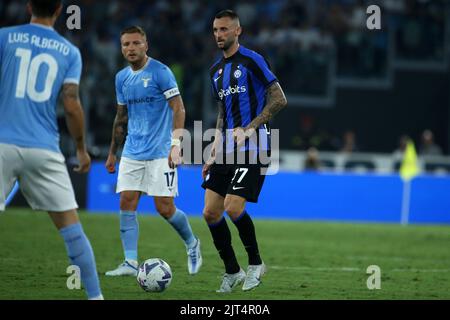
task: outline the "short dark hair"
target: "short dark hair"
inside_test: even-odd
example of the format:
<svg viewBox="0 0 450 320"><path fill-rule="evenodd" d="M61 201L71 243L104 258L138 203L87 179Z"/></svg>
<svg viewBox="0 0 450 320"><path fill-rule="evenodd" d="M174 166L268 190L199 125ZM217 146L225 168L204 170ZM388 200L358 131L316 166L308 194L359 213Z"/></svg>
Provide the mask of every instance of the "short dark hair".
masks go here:
<svg viewBox="0 0 450 320"><path fill-rule="evenodd" d="M239 20L239 15L238 17L237 13L232 10L228 9L218 12L215 16L215 19L219 19L221 18L228 17L232 19L233 20Z"/></svg>
<svg viewBox="0 0 450 320"><path fill-rule="evenodd" d="M60 6L62 2L61 0L30 0L31 7L32 13L34 16L41 17L52 17Z"/></svg>
<svg viewBox="0 0 450 320"><path fill-rule="evenodd" d="M140 34L145 38L146 38L146 34L143 28L139 26L130 26L128 27L127 27L121 31L120 36L124 35L125 34L139 33Z"/></svg>

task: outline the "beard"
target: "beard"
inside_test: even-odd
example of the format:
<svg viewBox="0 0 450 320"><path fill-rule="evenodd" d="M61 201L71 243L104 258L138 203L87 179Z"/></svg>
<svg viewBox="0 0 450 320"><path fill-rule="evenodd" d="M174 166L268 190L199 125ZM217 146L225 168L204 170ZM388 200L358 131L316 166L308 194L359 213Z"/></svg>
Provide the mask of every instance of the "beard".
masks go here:
<svg viewBox="0 0 450 320"><path fill-rule="evenodd" d="M145 55L135 54L137 55L131 56L126 57L126 58L128 61L129 62L133 62L142 61L140 60L144 59Z"/></svg>
<svg viewBox="0 0 450 320"><path fill-rule="evenodd" d="M127 62L135 68L141 68L144 66L146 58L146 54L141 54L143 55L137 54L136 56L130 57L126 57Z"/></svg>
<svg viewBox="0 0 450 320"><path fill-rule="evenodd" d="M230 39L225 41L224 40L221 50L226 51L233 45L234 41L234 39Z"/></svg>

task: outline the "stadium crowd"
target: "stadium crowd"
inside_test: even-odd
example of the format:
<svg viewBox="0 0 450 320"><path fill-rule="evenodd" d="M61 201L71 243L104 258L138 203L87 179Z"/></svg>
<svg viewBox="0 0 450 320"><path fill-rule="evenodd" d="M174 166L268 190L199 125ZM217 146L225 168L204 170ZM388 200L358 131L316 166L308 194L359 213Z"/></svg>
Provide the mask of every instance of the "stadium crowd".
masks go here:
<svg viewBox="0 0 450 320"><path fill-rule="evenodd" d="M395 45L399 56L408 59L439 60L444 54L443 44L440 40L444 31L444 1L386 0L371 1L357 0L280 0L276 1L258 0L231 0L226 6L232 8L242 17L243 29L242 43L264 54L285 87L286 94L324 95L326 90L328 65L334 52L337 59L337 76L376 78L386 76L389 32L397 33ZM64 19L59 19L56 29L80 48L84 63L81 87L83 104L88 115L89 143L94 154L102 153L94 148L108 145L111 138L111 127L115 114L114 78L117 71L124 66L119 44L119 32L128 25L140 25L148 32L151 56L169 65L176 75L188 111L186 122L187 129L193 126L193 121L203 118L205 90L209 90L207 75L208 67L218 53L212 37L211 22L215 13L223 8L223 3L204 0L156 0L112 1L74 0L69 3L79 5L82 13L81 30L67 30ZM27 22L29 18L22 1L5 0L0 2L0 27ZM366 9L369 4L379 4L387 14L383 16L383 30L369 35L366 25ZM321 149L340 150L340 136L326 137L327 143ZM70 140L62 137L62 148L66 154L72 153ZM307 150L309 146L300 146L293 137L292 147ZM64 120L61 113L60 125L64 128Z"/></svg>

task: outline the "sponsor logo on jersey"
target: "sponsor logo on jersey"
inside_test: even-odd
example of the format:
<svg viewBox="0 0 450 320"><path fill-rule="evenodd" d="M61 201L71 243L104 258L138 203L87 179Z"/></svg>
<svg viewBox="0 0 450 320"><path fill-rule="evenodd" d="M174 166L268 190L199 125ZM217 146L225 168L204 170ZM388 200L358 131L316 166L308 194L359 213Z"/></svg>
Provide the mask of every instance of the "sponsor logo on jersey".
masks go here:
<svg viewBox="0 0 450 320"><path fill-rule="evenodd" d="M145 104L145 103L149 104L153 102L153 98L149 97L140 97L142 98L128 99L126 104L128 105L139 104Z"/></svg>
<svg viewBox="0 0 450 320"><path fill-rule="evenodd" d="M247 90L245 86L241 86L235 85L234 87L230 86L226 89L221 89L218 93L219 97L221 100L225 97L231 94L232 95L234 94L245 93Z"/></svg>

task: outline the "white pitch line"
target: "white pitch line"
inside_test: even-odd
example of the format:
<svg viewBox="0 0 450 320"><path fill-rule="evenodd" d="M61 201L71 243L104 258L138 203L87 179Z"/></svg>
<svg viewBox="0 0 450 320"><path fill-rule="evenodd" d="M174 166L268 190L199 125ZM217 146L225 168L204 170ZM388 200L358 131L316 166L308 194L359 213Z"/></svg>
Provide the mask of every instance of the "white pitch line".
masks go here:
<svg viewBox="0 0 450 320"><path fill-rule="evenodd" d="M303 271L301 270L308 271L330 271L353 272L365 272L365 269L350 267L334 267L336 268L330 267L301 267L279 266L270 266L269 264L268 268L278 270L294 270ZM427 273L449 273L450 269L397 269L385 270L381 269L382 272L402 272L406 273L411 272L418 273L416 272Z"/></svg>
<svg viewBox="0 0 450 320"><path fill-rule="evenodd" d="M353 272L361 271L363 270L359 268L345 267L337 268L317 267L296 267L276 266L270 266L269 264L268 268L270 269L287 270L303 270L322 271L334 271Z"/></svg>
<svg viewBox="0 0 450 320"><path fill-rule="evenodd" d="M386 260L403 261L410 260L410 258L402 257L391 256L381 257L362 256L361 256L347 256L346 259L353 260Z"/></svg>
<svg viewBox="0 0 450 320"><path fill-rule="evenodd" d="M450 269L392 269L391 272L414 272L431 273L446 273L450 272Z"/></svg>

